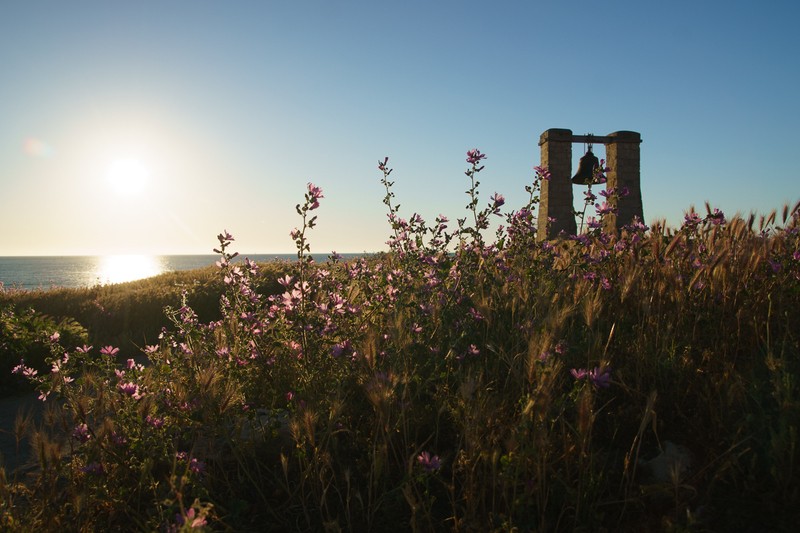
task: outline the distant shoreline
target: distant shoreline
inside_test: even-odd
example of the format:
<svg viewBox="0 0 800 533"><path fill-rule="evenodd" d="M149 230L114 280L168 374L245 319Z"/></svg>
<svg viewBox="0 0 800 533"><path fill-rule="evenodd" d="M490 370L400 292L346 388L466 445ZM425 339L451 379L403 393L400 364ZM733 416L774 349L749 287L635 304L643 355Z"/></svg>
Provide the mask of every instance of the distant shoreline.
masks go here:
<svg viewBox="0 0 800 533"><path fill-rule="evenodd" d="M85 256L0 256L0 289L29 290L48 290L56 288L82 288L126 282L149 278L168 272L193 270L212 266L220 258L217 254L133 255ZM247 258L258 263L296 260L296 253L289 254L240 254L234 259L238 262ZM340 254L344 260L371 255L363 252L355 254ZM329 254L311 254L315 261L320 262L327 260Z"/></svg>

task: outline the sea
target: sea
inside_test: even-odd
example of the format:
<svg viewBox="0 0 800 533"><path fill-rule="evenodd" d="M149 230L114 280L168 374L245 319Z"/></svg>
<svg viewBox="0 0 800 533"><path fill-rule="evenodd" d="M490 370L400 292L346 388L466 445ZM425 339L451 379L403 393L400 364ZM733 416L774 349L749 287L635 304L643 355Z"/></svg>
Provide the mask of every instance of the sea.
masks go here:
<svg viewBox="0 0 800 533"><path fill-rule="evenodd" d="M219 259L219 255L107 255L105 256L42 256L20 257L0 257L0 290L47 290L55 288L78 288L127 282L159 275L166 272L192 270L213 265ZM261 254L247 255L241 254L235 261L243 261L245 257L260 263L275 261L296 261L296 254ZM364 255L365 254L341 254L345 260ZM315 261L325 261L327 256L314 256Z"/></svg>

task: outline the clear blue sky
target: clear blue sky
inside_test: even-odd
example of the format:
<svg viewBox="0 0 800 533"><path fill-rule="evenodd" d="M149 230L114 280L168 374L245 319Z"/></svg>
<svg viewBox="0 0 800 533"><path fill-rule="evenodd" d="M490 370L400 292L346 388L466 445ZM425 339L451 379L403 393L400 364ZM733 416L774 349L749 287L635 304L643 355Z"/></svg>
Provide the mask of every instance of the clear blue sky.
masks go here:
<svg viewBox="0 0 800 533"><path fill-rule="evenodd" d="M300 222L294 210L310 180L323 188L325 196L310 243L317 253L384 250L388 232L376 161L389 155L402 215L463 217L466 202L465 151L475 146L489 155L481 177L483 202L495 191L505 194L510 209L521 205L539 155L538 137L548 127L602 135L621 129L642 134L642 188L645 217L679 224L685 209L709 201L727 213L766 212L800 200L800 114L799 3L793 1L671 2L627 1L585 2L496 1L196 1L78 2L5 0L0 7L0 255L139 253L209 253L222 229L232 232L242 253L293 252L289 231ZM120 163L128 174L113 175ZM131 186L114 187L114 177ZM576 164L583 146L574 145Z"/></svg>

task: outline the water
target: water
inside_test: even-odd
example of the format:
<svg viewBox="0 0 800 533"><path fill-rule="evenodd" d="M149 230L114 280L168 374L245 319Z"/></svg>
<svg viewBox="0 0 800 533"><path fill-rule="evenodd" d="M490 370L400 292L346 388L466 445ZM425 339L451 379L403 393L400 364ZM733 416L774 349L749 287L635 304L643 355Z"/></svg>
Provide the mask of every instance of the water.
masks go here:
<svg viewBox="0 0 800 533"><path fill-rule="evenodd" d="M48 289L56 287L76 288L132 281L158 275L165 272L197 269L212 265L219 259L219 255L116 255L118 256L0 257L0 286L7 288L28 289ZM296 254L276 254L270 255L247 255L252 260L259 262L296 259ZM358 256L362 254L343 254L345 259ZM325 256L317 256L316 261L325 261Z"/></svg>

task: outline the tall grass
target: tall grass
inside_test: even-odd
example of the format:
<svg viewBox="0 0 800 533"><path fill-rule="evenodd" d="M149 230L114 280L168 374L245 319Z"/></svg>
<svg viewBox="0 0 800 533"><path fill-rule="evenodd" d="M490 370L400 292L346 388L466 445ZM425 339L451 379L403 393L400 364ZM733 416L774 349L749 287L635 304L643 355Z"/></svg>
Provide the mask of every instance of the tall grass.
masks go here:
<svg viewBox="0 0 800 533"><path fill-rule="evenodd" d="M172 530L199 528L240 531L565 531L790 530L798 509L798 396L800 272L797 207L759 220L726 217L708 206L703 216L690 210L680 229L635 222L618 232L604 232L601 217L624 191L612 191L585 233L537 243L535 222L539 187L547 169L536 169L527 205L504 215L502 195L496 194L481 208L478 179L484 155L473 149L468 154L469 204L452 231L444 215L429 226L417 213L403 220L394 199L387 159L381 162L391 233L388 254L342 263L335 255L322 265L309 260L311 236L323 191L311 184L297 211L303 224L292 232L299 258L277 277L278 291L255 284L262 278L260 265L232 263L233 236L219 234L221 296L217 315L201 315L202 298L189 293L166 309L171 326L143 350L148 364L140 365L129 349L52 346L48 372L32 377L53 409L48 423L34 429L36 474L6 473L0 486L5 528ZM492 240L486 236L492 217L506 219Z"/></svg>

